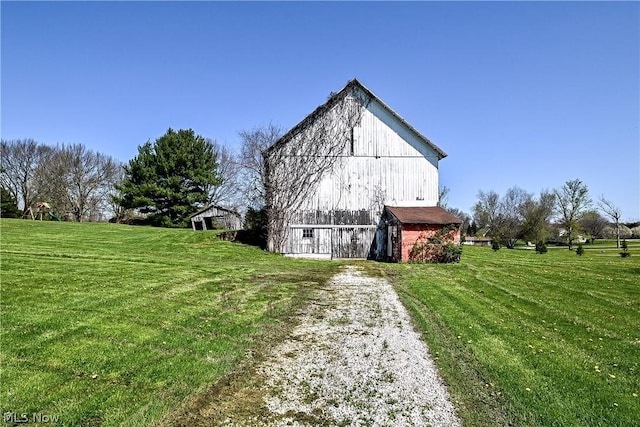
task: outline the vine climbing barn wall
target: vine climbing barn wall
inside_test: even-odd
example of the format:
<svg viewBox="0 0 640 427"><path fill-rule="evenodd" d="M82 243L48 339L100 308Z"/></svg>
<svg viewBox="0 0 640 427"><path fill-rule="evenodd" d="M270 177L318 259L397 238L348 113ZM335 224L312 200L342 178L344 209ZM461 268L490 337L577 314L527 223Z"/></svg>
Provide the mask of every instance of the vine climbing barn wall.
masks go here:
<svg viewBox="0 0 640 427"><path fill-rule="evenodd" d="M435 206L438 201L438 163L446 154L417 131L374 95L356 81L352 89L359 92L359 99L367 99L360 112L358 121L351 128L344 147L330 169L323 172L314 189L287 215L286 236L280 252L286 255L332 258L383 258L386 253L386 227L381 222L381 216L385 205L398 206ZM297 144L294 137L288 144Z"/></svg>

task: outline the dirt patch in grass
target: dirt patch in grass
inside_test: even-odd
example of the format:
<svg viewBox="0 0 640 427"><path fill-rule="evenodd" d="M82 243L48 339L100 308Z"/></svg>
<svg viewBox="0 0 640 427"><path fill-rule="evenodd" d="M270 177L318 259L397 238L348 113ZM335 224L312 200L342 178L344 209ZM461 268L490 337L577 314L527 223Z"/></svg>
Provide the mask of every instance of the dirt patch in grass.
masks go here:
<svg viewBox="0 0 640 427"><path fill-rule="evenodd" d="M264 403L265 393L263 389L264 377L257 369L272 353L274 344L284 341L299 323L302 314L301 310L297 315L280 322L266 333L256 338L256 345L245 357L236 370L232 371L210 387L203 393L190 397L180 410L159 421L158 426L191 427L216 426L225 424L230 418L248 420L257 420L265 418L269 412Z"/></svg>
<svg viewBox="0 0 640 427"><path fill-rule="evenodd" d="M187 427L192 426L203 426L220 425L227 419L229 414L249 420L258 419L266 415L266 409L263 404L263 394L260 390L261 379L256 373L254 368L247 367L243 370L231 373L210 388L203 394L191 399L180 412L171 415L170 419L164 421L159 425Z"/></svg>

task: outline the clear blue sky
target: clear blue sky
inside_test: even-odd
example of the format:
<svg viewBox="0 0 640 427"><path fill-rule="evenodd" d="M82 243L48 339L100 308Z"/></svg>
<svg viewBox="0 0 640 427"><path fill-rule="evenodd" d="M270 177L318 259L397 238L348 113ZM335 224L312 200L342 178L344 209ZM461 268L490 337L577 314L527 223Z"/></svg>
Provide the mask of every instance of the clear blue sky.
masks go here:
<svg viewBox="0 0 640 427"><path fill-rule="evenodd" d="M479 190L503 192L514 185L532 192L560 187L566 181L580 177L588 186L594 200L603 194L622 208L624 219L640 219L640 2L441 2L379 3L57 2L1 2L1 127L3 139L32 138L45 144L80 143L125 162L136 156L138 146L163 134L169 128L192 128L199 134L237 148L238 131L273 122L288 130L354 76L449 155L440 163L441 183L450 188L449 204L469 212Z"/></svg>

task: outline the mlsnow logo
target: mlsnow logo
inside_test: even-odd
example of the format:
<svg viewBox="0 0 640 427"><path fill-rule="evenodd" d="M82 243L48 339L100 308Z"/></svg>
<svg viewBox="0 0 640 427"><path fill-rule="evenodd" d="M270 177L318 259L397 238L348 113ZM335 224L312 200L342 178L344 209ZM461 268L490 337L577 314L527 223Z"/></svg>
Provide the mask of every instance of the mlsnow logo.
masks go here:
<svg viewBox="0 0 640 427"><path fill-rule="evenodd" d="M27 413L23 413L19 414L12 412L7 412L3 414L3 418L5 423L13 422L14 423L25 423L29 422L28 414Z"/></svg>
<svg viewBox="0 0 640 427"><path fill-rule="evenodd" d="M26 413L6 412L3 415L3 419L5 423L25 424L30 423L38 423L42 424L53 423L59 423L59 415L52 415L41 413L34 413L30 414Z"/></svg>

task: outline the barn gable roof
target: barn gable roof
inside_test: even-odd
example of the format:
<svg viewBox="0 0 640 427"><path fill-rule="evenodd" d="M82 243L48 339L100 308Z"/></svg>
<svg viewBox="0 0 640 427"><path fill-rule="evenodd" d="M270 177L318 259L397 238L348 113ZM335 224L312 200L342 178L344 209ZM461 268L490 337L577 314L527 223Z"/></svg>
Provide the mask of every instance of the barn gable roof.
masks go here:
<svg viewBox="0 0 640 427"><path fill-rule="evenodd" d="M317 108L278 140L264 152L267 154L275 148L287 142L304 129L313 123L317 117L327 111L351 91L357 89L363 92L370 100L374 100L386 110L400 123L404 126L426 145L432 148L438 155L439 160L447 156L445 152L422 134L360 82L354 78L348 82L344 88L330 96L328 100Z"/></svg>
<svg viewBox="0 0 640 427"><path fill-rule="evenodd" d="M439 206L429 207L399 207L385 206L386 210L401 223L406 224L433 224L438 225L461 224L463 221Z"/></svg>

